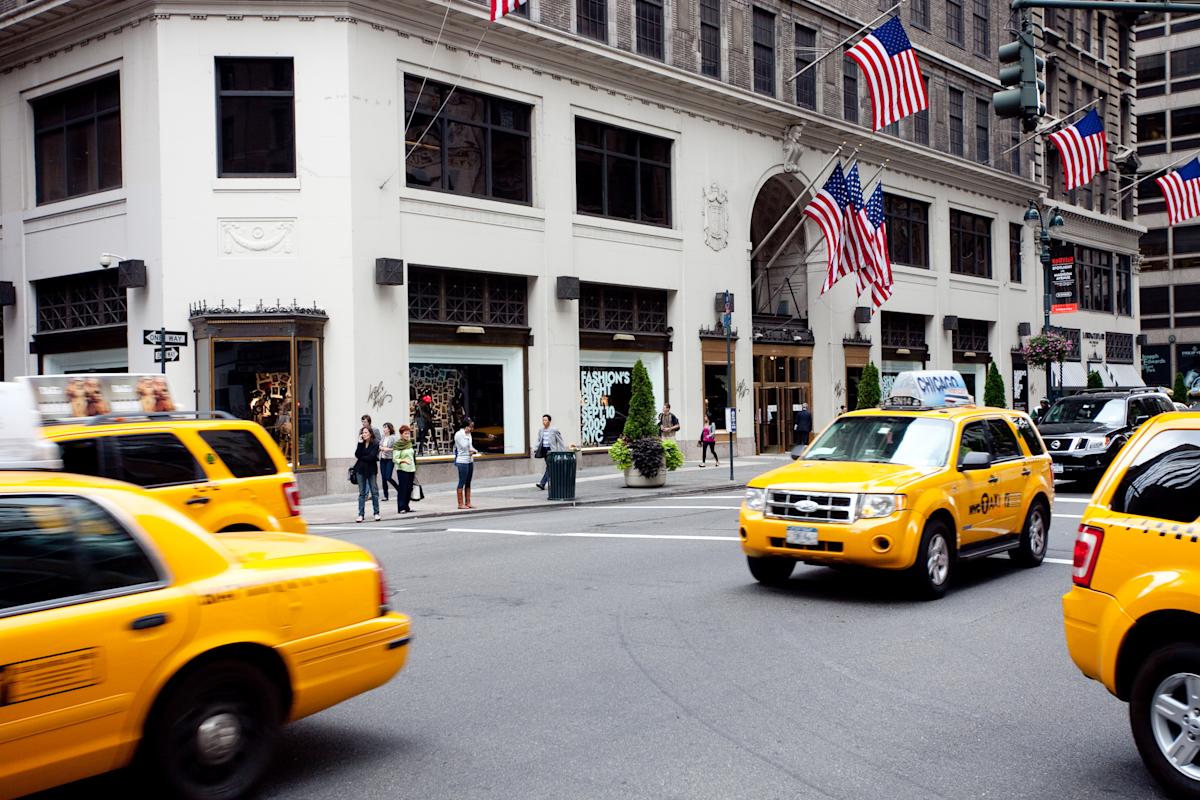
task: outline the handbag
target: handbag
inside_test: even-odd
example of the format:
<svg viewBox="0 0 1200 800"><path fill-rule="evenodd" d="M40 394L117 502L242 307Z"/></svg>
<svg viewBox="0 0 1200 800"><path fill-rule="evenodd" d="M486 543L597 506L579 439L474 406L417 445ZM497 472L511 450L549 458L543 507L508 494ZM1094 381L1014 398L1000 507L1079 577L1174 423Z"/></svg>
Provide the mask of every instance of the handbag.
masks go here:
<svg viewBox="0 0 1200 800"><path fill-rule="evenodd" d="M540 443L534 454L534 458L542 459L546 458L549 451L549 446Z"/></svg>
<svg viewBox="0 0 1200 800"><path fill-rule="evenodd" d="M426 498L423 488L414 475L414 483L410 495L410 501L420 501Z"/></svg>
<svg viewBox="0 0 1200 800"><path fill-rule="evenodd" d="M358 477L357 472L355 467L351 467L348 469L348 473L347 477L350 483L354 485L358 485Z"/></svg>

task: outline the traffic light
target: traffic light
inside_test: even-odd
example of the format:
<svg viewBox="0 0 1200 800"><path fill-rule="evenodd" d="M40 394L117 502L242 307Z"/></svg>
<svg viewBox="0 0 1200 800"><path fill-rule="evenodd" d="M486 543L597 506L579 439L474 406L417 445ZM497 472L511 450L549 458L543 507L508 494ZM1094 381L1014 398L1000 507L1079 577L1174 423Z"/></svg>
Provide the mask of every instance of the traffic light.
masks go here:
<svg viewBox="0 0 1200 800"><path fill-rule="evenodd" d="M1001 46L998 51L1000 63L1011 65L1002 67L999 73L1000 84L1008 88L993 93L992 104L996 115L1001 118L1021 117L1022 127L1027 133L1036 130L1040 119L1045 113L1044 97L1045 83L1041 76L1046 61L1037 55L1036 42L1032 29L1018 33L1015 41Z"/></svg>

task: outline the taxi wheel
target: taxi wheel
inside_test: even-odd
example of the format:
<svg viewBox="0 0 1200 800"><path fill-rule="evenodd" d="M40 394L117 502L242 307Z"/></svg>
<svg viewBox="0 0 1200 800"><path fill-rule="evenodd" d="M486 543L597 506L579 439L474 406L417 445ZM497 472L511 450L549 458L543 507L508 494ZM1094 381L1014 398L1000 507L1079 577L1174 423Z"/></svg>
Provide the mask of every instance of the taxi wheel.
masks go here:
<svg viewBox="0 0 1200 800"><path fill-rule="evenodd" d="M1172 798L1200 799L1200 646L1180 643L1164 647L1152 653L1143 664L1134 681L1130 698L1129 712L1133 737L1147 769Z"/></svg>
<svg viewBox="0 0 1200 800"><path fill-rule="evenodd" d="M148 742L153 749L154 766L173 796L189 800L232 800L248 793L269 766L282 719L277 689L258 668L240 661L222 660L206 662L183 677L170 691L147 731Z"/></svg>
<svg viewBox="0 0 1200 800"><path fill-rule="evenodd" d="M935 519L928 522L923 533L916 561L912 567L910 573L919 596L925 599L939 599L946 593L954 567L954 557L949 529L942 521Z"/></svg>
<svg viewBox="0 0 1200 800"><path fill-rule="evenodd" d="M1032 504L1026 518L1017 549L1009 551L1010 558L1022 567L1034 567L1041 564L1045 556L1048 544L1050 514L1044 502L1038 500Z"/></svg>
<svg viewBox="0 0 1200 800"><path fill-rule="evenodd" d="M765 585L774 586L782 585L790 578L796 562L792 559L779 557L755 557L747 556L748 567L753 577L759 582Z"/></svg>

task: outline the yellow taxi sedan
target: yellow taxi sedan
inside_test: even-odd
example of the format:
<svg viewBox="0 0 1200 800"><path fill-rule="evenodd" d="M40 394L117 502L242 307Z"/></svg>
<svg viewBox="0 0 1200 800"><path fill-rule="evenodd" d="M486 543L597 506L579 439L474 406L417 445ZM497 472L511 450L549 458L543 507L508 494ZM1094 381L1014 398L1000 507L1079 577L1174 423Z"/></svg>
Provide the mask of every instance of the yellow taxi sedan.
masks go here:
<svg viewBox="0 0 1200 800"><path fill-rule="evenodd" d="M0 798L15 797L125 766L139 757L163 787L160 796L202 800L240 797L250 790L268 767L279 727L385 683L402 668L408 651L410 620L389 610L383 570L368 552L353 545L321 537L281 533L235 532L214 536L139 488L105 479L50 473L17 472L0 475Z"/></svg>

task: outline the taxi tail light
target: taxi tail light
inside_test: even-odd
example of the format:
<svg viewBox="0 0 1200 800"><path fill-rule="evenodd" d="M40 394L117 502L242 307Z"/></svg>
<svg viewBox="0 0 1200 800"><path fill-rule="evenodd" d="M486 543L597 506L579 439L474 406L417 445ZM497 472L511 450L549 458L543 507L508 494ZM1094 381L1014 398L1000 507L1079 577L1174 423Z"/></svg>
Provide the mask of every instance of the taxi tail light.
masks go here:
<svg viewBox="0 0 1200 800"><path fill-rule="evenodd" d="M285 501L291 516L296 516L300 514L300 506L301 502L300 493L296 481L288 481L283 484L282 489Z"/></svg>
<svg viewBox="0 0 1200 800"><path fill-rule="evenodd" d="M378 580L379 594L379 614L382 615L390 611L389 596L389 592L385 573L381 565L376 562L375 569Z"/></svg>
<svg viewBox="0 0 1200 800"><path fill-rule="evenodd" d="M1080 525L1073 551L1073 580L1076 585L1087 588L1090 586L1104 537L1104 531L1097 527L1086 525Z"/></svg>

